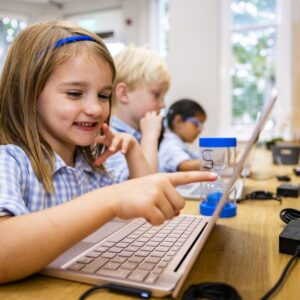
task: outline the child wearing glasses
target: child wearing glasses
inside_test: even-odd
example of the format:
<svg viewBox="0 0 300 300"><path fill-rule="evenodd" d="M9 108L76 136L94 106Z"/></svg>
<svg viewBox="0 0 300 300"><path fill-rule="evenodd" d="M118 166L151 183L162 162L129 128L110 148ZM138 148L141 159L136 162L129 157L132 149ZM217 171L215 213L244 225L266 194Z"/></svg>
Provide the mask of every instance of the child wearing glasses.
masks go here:
<svg viewBox="0 0 300 300"><path fill-rule="evenodd" d="M113 88L112 95L112 116L110 124L111 128L116 132L125 132L133 136L140 144L151 171L153 173L158 172L158 146L162 132L162 117L159 112L164 106L164 97L168 90L170 85L170 75L165 62L158 54L146 48L129 46L124 49L114 57L116 69L116 77ZM107 160L105 166L107 170L117 170L121 175L124 181L128 179L128 169L126 161L120 152Z"/></svg>
<svg viewBox="0 0 300 300"><path fill-rule="evenodd" d="M216 174L198 172L148 175L150 171L140 146L132 136L125 133L113 133L107 125L110 115L112 86L115 76L115 67L111 56L102 40L95 34L68 23L57 21L48 21L31 25L23 30L16 38L11 46L1 75L0 88L0 284L24 278L40 270L58 256L110 220L116 217L127 219L142 217L152 224L161 224L177 215L184 205L184 200L176 191L174 186L193 182L215 180ZM111 155L119 151L126 159L132 180L120 183L117 173L108 173L101 165Z"/></svg>
<svg viewBox="0 0 300 300"><path fill-rule="evenodd" d="M164 132L164 137L160 145L159 152L159 171L164 172L186 171L193 170L199 170L199 154L193 153L186 143L190 143L194 142L201 132L205 121L206 121L206 112L198 103L190 99L181 99L172 104L168 111L166 118L168 129Z"/></svg>

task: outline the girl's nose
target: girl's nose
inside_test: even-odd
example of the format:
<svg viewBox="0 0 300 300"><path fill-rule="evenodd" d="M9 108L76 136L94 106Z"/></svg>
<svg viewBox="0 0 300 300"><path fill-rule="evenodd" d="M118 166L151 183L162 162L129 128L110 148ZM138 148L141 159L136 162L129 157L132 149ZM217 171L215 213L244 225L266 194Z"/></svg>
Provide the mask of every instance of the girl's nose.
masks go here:
<svg viewBox="0 0 300 300"><path fill-rule="evenodd" d="M98 98L99 97L93 97L87 100L85 104L84 110L87 115L94 116L96 117L102 115L103 113L103 108L101 102Z"/></svg>

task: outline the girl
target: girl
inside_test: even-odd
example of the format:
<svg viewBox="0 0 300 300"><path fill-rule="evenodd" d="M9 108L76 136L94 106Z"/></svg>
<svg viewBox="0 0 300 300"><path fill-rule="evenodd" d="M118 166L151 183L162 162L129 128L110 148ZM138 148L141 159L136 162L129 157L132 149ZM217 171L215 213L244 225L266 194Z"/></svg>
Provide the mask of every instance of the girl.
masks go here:
<svg viewBox="0 0 300 300"><path fill-rule="evenodd" d="M201 132L206 118L206 111L196 102L189 99L182 99L172 104L168 112L166 117L169 130L164 133L164 137L160 145L159 152L159 168L161 172L169 172L182 171L199 170L200 167L199 162L198 155L192 152L185 143L192 143L198 136Z"/></svg>
<svg viewBox="0 0 300 300"><path fill-rule="evenodd" d="M106 124L109 120L111 89L115 75L114 65L111 57L102 41L95 35L83 29L58 21L49 21L30 26L19 35L11 46L3 71L0 84L0 243L0 283L19 279L38 271L63 252L105 223L115 217L127 219L138 217L143 217L153 224L160 224L178 214L184 205L184 201L174 189L174 185L203 180L214 180L216 176L199 172L182 175L169 176L165 174L146 176L150 171L140 148L136 141L126 134L113 134ZM115 151L121 151L127 159L131 178L142 177L118 184L118 174L107 174L100 165Z"/></svg>

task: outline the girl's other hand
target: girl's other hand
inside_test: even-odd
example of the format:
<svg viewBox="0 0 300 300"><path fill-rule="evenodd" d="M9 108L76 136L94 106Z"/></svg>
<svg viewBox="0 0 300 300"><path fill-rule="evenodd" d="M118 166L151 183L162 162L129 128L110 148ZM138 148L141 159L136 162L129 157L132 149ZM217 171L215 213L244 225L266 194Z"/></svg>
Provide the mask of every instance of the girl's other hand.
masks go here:
<svg viewBox="0 0 300 300"><path fill-rule="evenodd" d="M96 158L94 162L95 166L99 166L103 164L106 160L109 157L113 154L119 151L121 151L122 154L126 154L128 150L130 150L137 142L134 137L126 133L118 133L111 131L111 130L108 125L104 123L101 127L103 131L103 135L95 137L95 142L101 144L102 144L106 147L104 151L101 155Z"/></svg>

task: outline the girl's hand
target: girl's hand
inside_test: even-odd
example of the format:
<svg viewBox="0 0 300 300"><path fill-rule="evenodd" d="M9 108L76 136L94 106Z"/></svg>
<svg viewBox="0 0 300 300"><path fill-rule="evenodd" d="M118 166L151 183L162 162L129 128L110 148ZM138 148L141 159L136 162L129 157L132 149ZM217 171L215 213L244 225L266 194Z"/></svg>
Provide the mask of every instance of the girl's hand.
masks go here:
<svg viewBox="0 0 300 300"><path fill-rule="evenodd" d="M144 135L148 136L152 136L157 139L158 139L159 136L161 131L162 125L162 116L160 115L155 111L150 111L152 112L147 112L144 117L140 120L140 129L143 137Z"/></svg>
<svg viewBox="0 0 300 300"><path fill-rule="evenodd" d="M108 125L104 123L102 126L103 134L104 135L98 136L95 138L95 142L102 144L106 147L103 153L99 156L98 156L94 162L95 166L99 166L103 164L109 156L110 156L118 151L119 151L123 154L126 154L128 150L129 150L138 142L132 136L126 133L116 133L111 131Z"/></svg>
<svg viewBox="0 0 300 300"><path fill-rule="evenodd" d="M184 207L185 201L175 189L175 186L194 182L207 181L215 181L217 174L210 172L191 171L189 172L159 173L126 181L119 184L101 189L102 192L111 190L113 197L108 197L112 201L114 216L125 219L130 219L140 217L144 218L153 225L157 225L161 224L166 220L170 219L178 215L181 209Z"/></svg>

